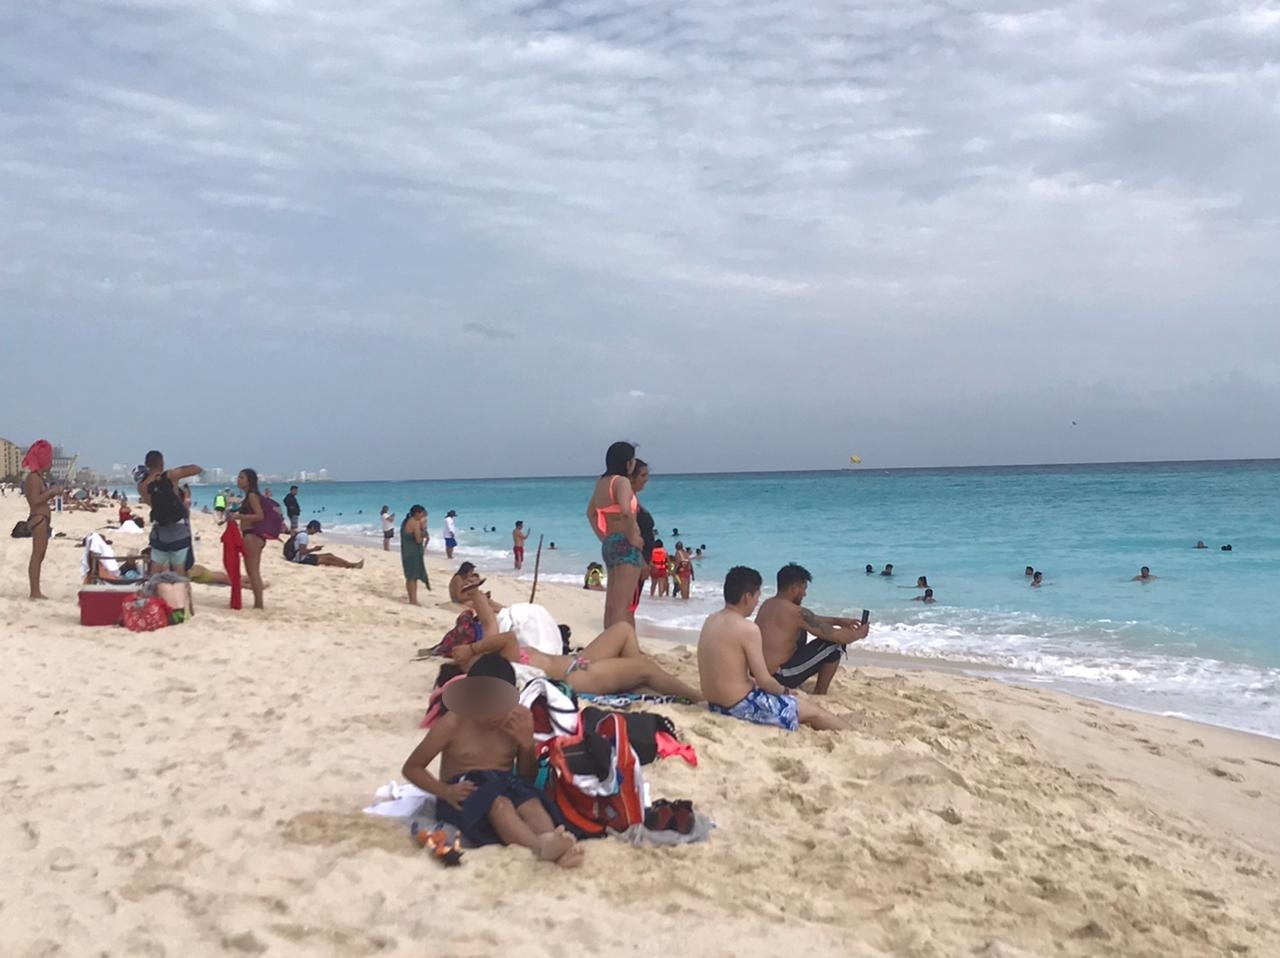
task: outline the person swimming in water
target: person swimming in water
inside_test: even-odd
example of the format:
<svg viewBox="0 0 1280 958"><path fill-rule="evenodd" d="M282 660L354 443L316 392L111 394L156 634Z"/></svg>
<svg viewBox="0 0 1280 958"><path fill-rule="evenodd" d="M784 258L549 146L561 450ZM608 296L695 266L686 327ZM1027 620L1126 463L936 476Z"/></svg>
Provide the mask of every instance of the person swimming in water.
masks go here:
<svg viewBox="0 0 1280 958"><path fill-rule="evenodd" d="M874 566L868 562L865 567L865 574L870 576L875 574Z"/></svg>
<svg viewBox="0 0 1280 958"><path fill-rule="evenodd" d="M1159 577L1152 575L1148 566L1141 567L1139 575L1133 577L1130 581L1140 581L1144 582L1153 581Z"/></svg>
<svg viewBox="0 0 1280 958"><path fill-rule="evenodd" d="M893 577L893 568L894 568L892 564L886 564L883 571L879 574L883 577Z"/></svg>
<svg viewBox="0 0 1280 958"><path fill-rule="evenodd" d="M1040 588L1043 584L1043 573L1039 571L1033 571L1032 580L1030 584L1032 588Z"/></svg>
<svg viewBox="0 0 1280 958"><path fill-rule="evenodd" d="M927 604L935 603L934 592L933 588L926 588L923 595L913 597L912 601L920 601Z"/></svg>

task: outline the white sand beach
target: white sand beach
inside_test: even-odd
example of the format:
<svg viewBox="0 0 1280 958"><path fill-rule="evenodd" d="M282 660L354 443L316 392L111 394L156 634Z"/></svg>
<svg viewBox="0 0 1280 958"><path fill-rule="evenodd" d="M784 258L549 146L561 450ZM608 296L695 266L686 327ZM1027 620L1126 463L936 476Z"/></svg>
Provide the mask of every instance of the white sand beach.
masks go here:
<svg viewBox="0 0 1280 958"><path fill-rule="evenodd" d="M1280 949L1280 742L954 674L857 666L837 678L830 706L854 717L856 732L773 732L687 707L661 707L700 754L697 769L672 758L647 770L655 797L689 798L718 824L710 843L657 851L606 840L587 844L587 866L573 873L537 864L527 853L498 847L469 851L461 868L445 870L412 844L402 826L362 814L376 787L394 779L415 742L436 664L410 661L451 626L444 567L431 563L433 590L419 609L406 605L398 554L366 549L361 571L289 566L271 544L264 560L267 611L229 611L226 589L197 586L195 620L147 635L78 625L79 538L113 514L58 514L43 577L47 603L26 599L27 540L0 541L0 605L6 676L0 710L0 858L0 953L6 956L380 955L429 956L696 955L1275 956ZM596 632L603 596L550 584L538 596L585 644ZM649 642L675 672L697 683L692 649ZM200 560L218 569L222 550L210 518L197 515ZM489 584L500 601L527 599L527 585L493 576ZM0 528L10 529L26 508L13 496L0 500Z"/></svg>

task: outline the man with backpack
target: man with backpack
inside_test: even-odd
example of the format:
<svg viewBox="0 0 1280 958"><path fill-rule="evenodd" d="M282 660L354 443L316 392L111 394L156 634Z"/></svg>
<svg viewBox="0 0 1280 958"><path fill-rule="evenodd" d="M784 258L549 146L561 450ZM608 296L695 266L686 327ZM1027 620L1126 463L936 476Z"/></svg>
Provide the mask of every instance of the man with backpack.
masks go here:
<svg viewBox="0 0 1280 958"><path fill-rule="evenodd" d="M319 545L314 546L310 545L310 535L322 533L321 523L315 519L308 523L305 531L293 533L284 544L283 553L286 560L299 564L337 567L351 569L362 569L365 561L352 562L328 553L321 553L324 547Z"/></svg>
<svg viewBox="0 0 1280 958"><path fill-rule="evenodd" d="M203 470L199 465L186 465L167 470L162 452L154 450L148 452L143 465L134 470L134 475L141 500L152 509L152 525L149 544L151 549L151 575L169 570L184 576L191 556L192 540L187 510L179 492L179 484L185 479L198 476Z"/></svg>

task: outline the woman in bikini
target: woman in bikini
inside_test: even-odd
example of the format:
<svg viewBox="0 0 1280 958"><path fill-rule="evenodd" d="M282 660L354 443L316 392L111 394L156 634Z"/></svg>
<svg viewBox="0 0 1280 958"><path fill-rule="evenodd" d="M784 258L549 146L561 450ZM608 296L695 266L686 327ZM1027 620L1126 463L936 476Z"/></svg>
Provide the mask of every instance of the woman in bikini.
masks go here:
<svg viewBox="0 0 1280 958"><path fill-rule="evenodd" d="M554 681L564 682L580 693L597 694L626 693L643 687L663 695L671 695L697 702L705 700L700 690L685 683L665 670L656 660L643 653L634 628L629 623L620 622L602 632L581 653L574 655L549 655L535 649L521 646L515 632L501 632L499 620L482 596L472 589L466 591L479 625L480 639L472 644L455 646L450 653L454 662L465 671L481 656L491 653L501 654L509 661L538 668Z"/></svg>
<svg viewBox="0 0 1280 958"><path fill-rule="evenodd" d="M21 464L28 472L23 482L23 490L29 505L27 524L32 540L32 553L29 565L30 599L35 600L47 599L40 589L41 567L46 554L51 532L51 501L64 493L64 489L49 482L48 473L52 465L52 446L45 440L39 440L31 446Z"/></svg>
<svg viewBox="0 0 1280 958"><path fill-rule="evenodd" d="M262 555L266 538L254 531L265 518L265 509L258 486L258 476L255 470L245 469L238 474L237 485L244 494L239 512L233 518L240 523L245 545L245 567L254 596L254 609L264 609L261 564Z"/></svg>
<svg viewBox="0 0 1280 958"><path fill-rule="evenodd" d="M606 471L597 481L587 508L587 515L593 531L602 544L602 557L608 573L603 627L607 630L616 623L630 621L630 607L644 572L643 541L637 521L638 502L629 477L635 469L635 446L627 442L614 442L606 452Z"/></svg>

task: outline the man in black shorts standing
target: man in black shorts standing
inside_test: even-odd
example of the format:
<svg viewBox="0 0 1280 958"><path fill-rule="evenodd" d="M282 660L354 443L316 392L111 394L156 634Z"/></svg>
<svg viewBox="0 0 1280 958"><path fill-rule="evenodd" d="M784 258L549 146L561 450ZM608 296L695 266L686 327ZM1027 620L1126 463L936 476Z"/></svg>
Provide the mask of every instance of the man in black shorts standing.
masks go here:
<svg viewBox="0 0 1280 958"><path fill-rule="evenodd" d="M284 499L284 504L291 531L296 532L299 526L299 519L301 512L297 498L297 494L299 489L298 485L292 485L288 493Z"/></svg>
<svg viewBox="0 0 1280 958"><path fill-rule="evenodd" d="M762 634L765 661L769 671L779 683L790 689L798 688L811 677L817 676L814 694L826 694L839 666L839 661L848 645L867 637L869 627L859 620L818 616L802 605L813 576L804 568L792 562L777 572L777 595L761 604L755 620Z"/></svg>

